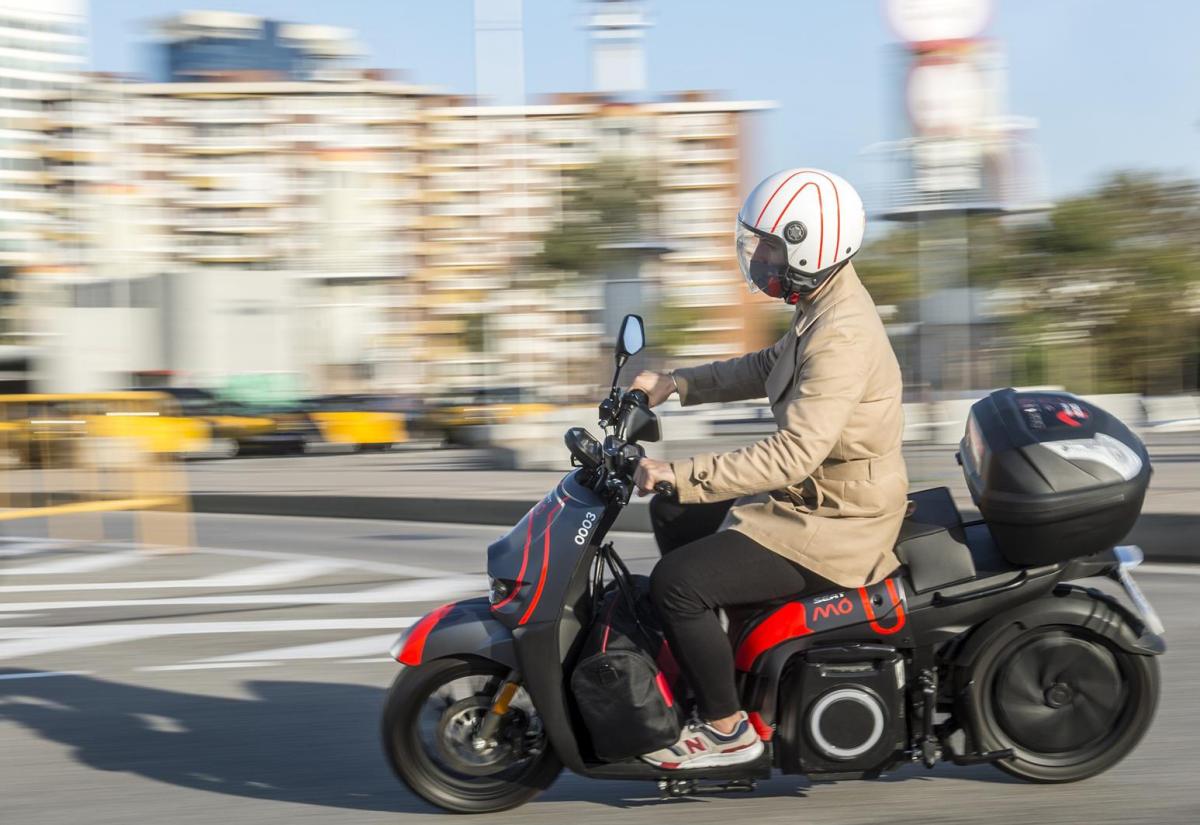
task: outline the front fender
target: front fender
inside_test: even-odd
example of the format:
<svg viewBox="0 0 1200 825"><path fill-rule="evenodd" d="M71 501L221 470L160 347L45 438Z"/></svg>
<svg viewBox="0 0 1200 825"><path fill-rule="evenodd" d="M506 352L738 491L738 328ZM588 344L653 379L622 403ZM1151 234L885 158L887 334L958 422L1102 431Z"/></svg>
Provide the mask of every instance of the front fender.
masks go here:
<svg viewBox="0 0 1200 825"><path fill-rule="evenodd" d="M390 655L402 664L412 666L448 656L475 656L492 660L513 669L518 668L511 631L493 617L490 604L485 596L447 604L429 613L401 634L390 650Z"/></svg>

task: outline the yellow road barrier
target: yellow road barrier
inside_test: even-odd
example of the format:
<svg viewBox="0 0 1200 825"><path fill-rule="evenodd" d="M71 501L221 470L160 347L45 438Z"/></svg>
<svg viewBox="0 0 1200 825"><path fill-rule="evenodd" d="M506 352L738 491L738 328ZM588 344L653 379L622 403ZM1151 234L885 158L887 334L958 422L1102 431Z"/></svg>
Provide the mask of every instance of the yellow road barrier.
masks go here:
<svg viewBox="0 0 1200 825"><path fill-rule="evenodd" d="M113 533L121 528L104 517L106 513L132 512L135 539L146 546L184 548L192 545L192 525L186 479L179 457L201 450L210 436L206 423L181 416L173 397L156 392L116 392L89 394L37 394L0 396L0 524L32 519L46 519L46 531L51 537L96 542L129 537Z"/></svg>

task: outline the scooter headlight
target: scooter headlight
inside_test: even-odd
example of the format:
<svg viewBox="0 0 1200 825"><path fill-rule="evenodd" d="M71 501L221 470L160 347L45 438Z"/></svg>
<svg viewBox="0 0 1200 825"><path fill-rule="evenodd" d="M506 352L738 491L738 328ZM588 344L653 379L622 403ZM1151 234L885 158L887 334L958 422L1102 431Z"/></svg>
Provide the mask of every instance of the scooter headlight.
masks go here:
<svg viewBox="0 0 1200 825"><path fill-rule="evenodd" d="M489 577L489 603L494 606L505 600L514 590L515 583L506 580Z"/></svg>

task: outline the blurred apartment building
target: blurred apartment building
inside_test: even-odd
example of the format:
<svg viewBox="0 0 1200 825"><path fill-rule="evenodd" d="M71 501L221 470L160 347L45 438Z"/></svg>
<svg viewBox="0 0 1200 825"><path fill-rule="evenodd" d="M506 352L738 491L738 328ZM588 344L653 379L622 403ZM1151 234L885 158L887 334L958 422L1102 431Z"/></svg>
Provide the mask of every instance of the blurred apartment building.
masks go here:
<svg viewBox="0 0 1200 825"><path fill-rule="evenodd" d="M40 242L46 221L46 212L55 201L55 195L42 176L41 102L47 94L71 88L83 66L85 9L84 0L0 0L0 387L23 389L32 351L26 346L30 320L24 316L21 273L44 263Z"/></svg>
<svg viewBox="0 0 1200 825"><path fill-rule="evenodd" d="M267 71L256 62L265 42L297 40L289 27L239 15L187 16L163 23L168 50L194 48L224 61L172 62L173 66L206 64L204 81L145 83L92 75L68 90L44 92L40 118L39 193L49 201L38 259L22 262L35 283L42 387L61 391L118 387L151 375L218 388L274 376L285 393L368 390L410 393L468 391L483 387L553 387L560 397L581 396L606 377L598 369L611 283L635 283L646 315L662 303L690 309L691 333L674 355L698 359L735 355L764 341L763 305L747 294L733 262L729 228L745 184L739 162L749 115L768 104L711 100L695 94L664 101L623 102L598 94L563 96L541 104L492 107L327 61L317 72L306 59ZM537 272L530 262L539 234L558 223L574 170L616 156L657 171L661 193L658 225L645 266L589 281ZM322 53L354 54L347 38L336 49L326 41ZM231 42L249 49L239 58Z"/></svg>

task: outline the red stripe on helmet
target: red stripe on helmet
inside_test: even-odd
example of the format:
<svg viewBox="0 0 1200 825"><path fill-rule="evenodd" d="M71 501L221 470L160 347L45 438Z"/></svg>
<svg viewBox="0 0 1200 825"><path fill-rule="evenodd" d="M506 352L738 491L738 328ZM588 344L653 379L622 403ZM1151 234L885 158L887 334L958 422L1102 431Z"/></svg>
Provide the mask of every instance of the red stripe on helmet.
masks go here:
<svg viewBox="0 0 1200 825"><path fill-rule="evenodd" d="M784 206L772 227L770 231L773 234L786 213L788 209L797 196L808 187L812 186L816 191L818 198L820 217L820 226L818 256L817 268L821 269L823 254L823 227L824 223L823 204L823 198L819 186L816 182L810 181L805 183L798 189Z"/></svg>
<svg viewBox="0 0 1200 825"><path fill-rule="evenodd" d="M835 241L835 245L834 260L836 260L840 254L840 226L841 222L840 197L836 184L829 176L821 172L811 170L811 174L818 175L826 179L831 185L835 195L835 206L837 214L837 225Z"/></svg>
<svg viewBox="0 0 1200 825"><path fill-rule="evenodd" d="M754 225L755 228L760 228L759 224L768 207L780 190L792 179L806 170L797 170L784 179L776 188L763 207L756 219Z"/></svg>

